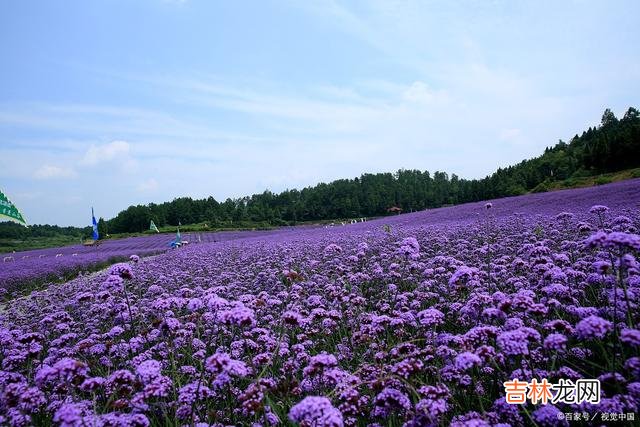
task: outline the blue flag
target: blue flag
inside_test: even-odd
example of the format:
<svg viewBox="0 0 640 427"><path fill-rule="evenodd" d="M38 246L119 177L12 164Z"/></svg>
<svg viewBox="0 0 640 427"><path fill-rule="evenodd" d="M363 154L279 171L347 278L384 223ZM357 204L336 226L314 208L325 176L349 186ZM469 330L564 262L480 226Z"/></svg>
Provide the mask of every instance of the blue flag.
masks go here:
<svg viewBox="0 0 640 427"><path fill-rule="evenodd" d="M92 208L92 224L93 232L92 237L94 241L99 239L98 227L96 219L95 219L93 207Z"/></svg>
<svg viewBox="0 0 640 427"><path fill-rule="evenodd" d="M178 247L182 245L181 235L180 232L179 227L178 227L175 239L167 244L169 246L173 248L174 248Z"/></svg>

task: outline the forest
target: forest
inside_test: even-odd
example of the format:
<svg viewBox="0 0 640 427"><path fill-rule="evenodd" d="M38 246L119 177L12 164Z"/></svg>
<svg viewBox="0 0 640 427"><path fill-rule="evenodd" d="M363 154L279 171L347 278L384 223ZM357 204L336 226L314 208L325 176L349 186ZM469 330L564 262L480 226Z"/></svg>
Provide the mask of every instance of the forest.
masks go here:
<svg viewBox="0 0 640 427"><path fill-rule="evenodd" d="M212 229L245 225L271 226L294 225L303 222L389 215L390 210L408 212L462 203L550 190L554 182L640 167L640 112L631 106L619 120L609 108L604 111L600 124L574 136L569 142L561 141L547 149L539 156L496 171L483 179L467 179L440 171L400 170L394 173L367 173L352 179L342 179L301 189L290 189L277 194L270 191L220 202L211 197L200 199L181 197L165 203L130 206L111 219L99 221L100 235L146 231L152 219L158 227L170 225L204 223ZM0 229L0 238L12 229L12 225L3 225Z"/></svg>

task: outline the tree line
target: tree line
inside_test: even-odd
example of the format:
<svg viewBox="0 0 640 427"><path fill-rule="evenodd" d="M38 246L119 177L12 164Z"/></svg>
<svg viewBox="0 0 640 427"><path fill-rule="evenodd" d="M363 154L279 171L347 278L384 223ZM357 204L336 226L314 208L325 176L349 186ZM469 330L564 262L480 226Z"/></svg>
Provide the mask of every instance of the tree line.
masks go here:
<svg viewBox="0 0 640 427"><path fill-rule="evenodd" d="M24 240L28 238L47 238L63 236L71 236L79 239L91 234L92 228L88 226L82 228L70 226L66 227L62 227L55 225L50 225L46 224L42 225L31 225L27 227L11 222L0 222L0 239L7 239Z"/></svg>
<svg viewBox="0 0 640 427"><path fill-rule="evenodd" d="M574 136L569 142L560 141L539 156L496 171L483 179L465 179L439 171L401 170L394 173L366 173L354 179L341 179L297 190L293 189L277 193L269 191L240 198L230 198L220 203L212 197L201 199L181 197L166 203L130 206L109 220L101 219L99 223L100 234L136 232L147 230L152 219L158 227L182 224L205 223L211 228L234 227L251 224L269 226L292 225L302 222L388 215L390 208L399 208L405 212L548 190L553 182L573 178L585 177L632 168L640 167L640 113L632 106L619 120L609 108L605 110L600 124Z"/></svg>

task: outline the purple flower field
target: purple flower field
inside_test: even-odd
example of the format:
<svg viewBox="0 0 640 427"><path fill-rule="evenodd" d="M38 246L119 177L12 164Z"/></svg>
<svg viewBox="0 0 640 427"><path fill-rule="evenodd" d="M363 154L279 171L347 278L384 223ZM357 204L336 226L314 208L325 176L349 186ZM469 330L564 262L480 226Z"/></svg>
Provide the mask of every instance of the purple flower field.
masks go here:
<svg viewBox="0 0 640 427"><path fill-rule="evenodd" d="M33 281L58 281L70 276L74 276L81 271L91 269L98 266L128 259L133 254L140 256L155 254L169 250L167 243L173 239L174 235L163 234L102 241L99 247L88 247L80 245L74 245L57 248L51 248L0 254L3 262L0 266L0 302L3 296L8 299L15 291L20 292L20 286ZM183 239L192 243L198 242L199 235L201 243L207 243L272 234L277 231L226 231L213 233L183 233ZM281 231L292 230L288 228Z"/></svg>
<svg viewBox="0 0 640 427"><path fill-rule="evenodd" d="M80 277L5 303L0 309L0 425L127 426L167 425L326 426L426 426L437 425L478 426L569 425L558 413L637 413L640 408L640 179L598 187L524 196L401 215L342 227L298 229L192 245L151 258L134 258L94 275ZM598 403L508 404L503 383L515 379L523 381L598 379L601 385ZM157 250L152 237L118 242L127 246L113 251L126 256Z"/></svg>

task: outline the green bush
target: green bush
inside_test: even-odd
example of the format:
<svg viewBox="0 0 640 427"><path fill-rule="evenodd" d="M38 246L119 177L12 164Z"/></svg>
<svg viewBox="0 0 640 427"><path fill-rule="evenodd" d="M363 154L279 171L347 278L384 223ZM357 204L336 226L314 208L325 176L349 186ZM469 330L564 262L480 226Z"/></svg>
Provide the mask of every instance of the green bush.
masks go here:
<svg viewBox="0 0 640 427"><path fill-rule="evenodd" d="M549 185L546 181L539 184L535 187L532 190L533 193L538 193L545 192L549 191Z"/></svg>
<svg viewBox="0 0 640 427"><path fill-rule="evenodd" d="M596 179L595 181L596 185L602 185L611 183L613 181L611 177L607 176L601 176L597 178Z"/></svg>

